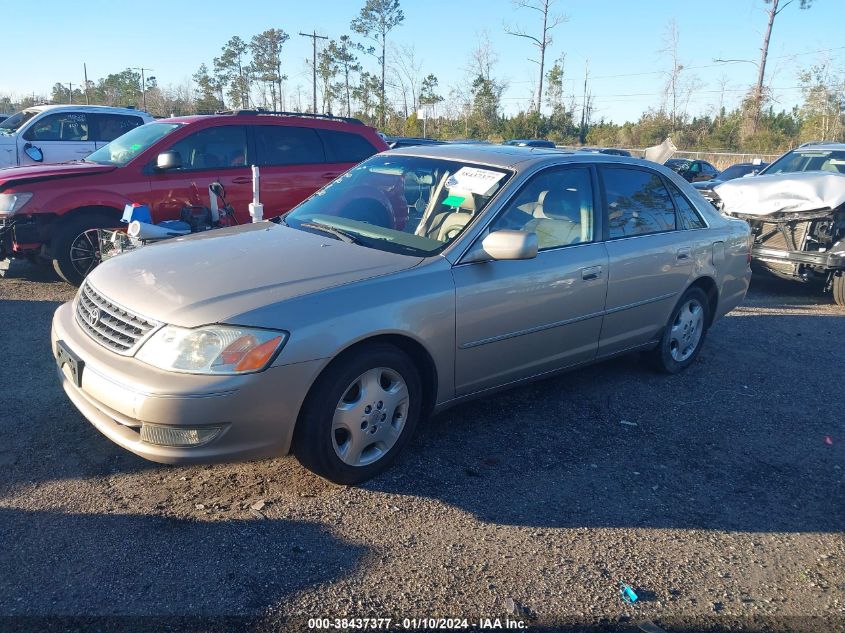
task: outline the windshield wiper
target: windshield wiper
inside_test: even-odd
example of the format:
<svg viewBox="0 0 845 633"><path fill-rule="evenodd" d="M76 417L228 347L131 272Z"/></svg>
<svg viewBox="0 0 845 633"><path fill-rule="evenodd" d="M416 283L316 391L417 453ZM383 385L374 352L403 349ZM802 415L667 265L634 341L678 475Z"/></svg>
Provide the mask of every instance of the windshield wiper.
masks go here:
<svg viewBox="0 0 845 633"><path fill-rule="evenodd" d="M350 233L343 230L320 223L310 222L302 222L298 225L301 227L313 229L333 236L346 243L360 244L361 242L359 238Z"/></svg>

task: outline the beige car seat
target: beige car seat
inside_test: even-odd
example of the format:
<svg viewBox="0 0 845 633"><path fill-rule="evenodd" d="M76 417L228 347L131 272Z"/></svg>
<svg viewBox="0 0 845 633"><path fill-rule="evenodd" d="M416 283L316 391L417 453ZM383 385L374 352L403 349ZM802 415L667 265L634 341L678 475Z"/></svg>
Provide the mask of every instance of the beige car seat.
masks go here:
<svg viewBox="0 0 845 633"><path fill-rule="evenodd" d="M435 215L427 231L427 237L443 242L447 241L462 230L474 217L476 209L476 200L474 194L468 191L452 189L448 192L450 197L458 197L463 198L454 211L443 212Z"/></svg>
<svg viewBox="0 0 845 633"><path fill-rule="evenodd" d="M578 191L567 188L556 188L541 193L532 213L533 217L525 226L524 230L537 233L538 244L541 249L572 244L591 240L590 212L588 208L584 208L580 201L581 196Z"/></svg>

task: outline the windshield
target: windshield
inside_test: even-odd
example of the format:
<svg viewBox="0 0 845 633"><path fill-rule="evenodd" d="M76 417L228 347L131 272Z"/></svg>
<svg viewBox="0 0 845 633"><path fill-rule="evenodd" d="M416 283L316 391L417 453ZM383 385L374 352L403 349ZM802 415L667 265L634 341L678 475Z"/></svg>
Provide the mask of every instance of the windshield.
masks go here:
<svg viewBox="0 0 845 633"><path fill-rule="evenodd" d="M461 162L419 157L389 156L374 157L355 167L312 196L285 216L283 221L292 227L330 235L376 249L418 256L430 256L440 251L457 238L474 219L480 216L491 199L509 178L510 172L496 168L475 166Z"/></svg>
<svg viewBox="0 0 845 633"><path fill-rule="evenodd" d="M813 171L825 171L845 174L845 150L794 150L781 157L760 173L768 174L787 173Z"/></svg>
<svg viewBox="0 0 845 633"><path fill-rule="evenodd" d="M15 134L23 125L39 113L37 110L26 110L17 113L0 122L0 134L7 135Z"/></svg>
<svg viewBox="0 0 845 633"><path fill-rule="evenodd" d="M84 161L122 166L156 142L182 125L175 123L150 123L135 128L112 141L86 157Z"/></svg>

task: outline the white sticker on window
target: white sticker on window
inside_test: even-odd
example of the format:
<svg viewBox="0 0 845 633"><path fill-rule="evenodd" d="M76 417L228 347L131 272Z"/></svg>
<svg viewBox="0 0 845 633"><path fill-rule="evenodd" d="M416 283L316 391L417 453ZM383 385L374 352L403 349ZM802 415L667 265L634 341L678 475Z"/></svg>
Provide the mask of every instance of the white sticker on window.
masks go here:
<svg viewBox="0 0 845 633"><path fill-rule="evenodd" d="M458 189L481 195L489 195L496 183L504 177L503 173L490 170L467 167L462 167L446 181L446 186L450 189Z"/></svg>

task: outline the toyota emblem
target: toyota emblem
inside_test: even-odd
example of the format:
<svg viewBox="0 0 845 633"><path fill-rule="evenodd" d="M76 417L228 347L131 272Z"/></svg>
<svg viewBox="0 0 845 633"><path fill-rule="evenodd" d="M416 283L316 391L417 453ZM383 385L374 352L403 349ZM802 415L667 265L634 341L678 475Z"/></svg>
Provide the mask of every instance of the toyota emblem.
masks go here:
<svg viewBox="0 0 845 633"><path fill-rule="evenodd" d="M88 322L91 327L95 327L98 323L100 319L101 315L99 308L94 308L89 311L88 316Z"/></svg>

